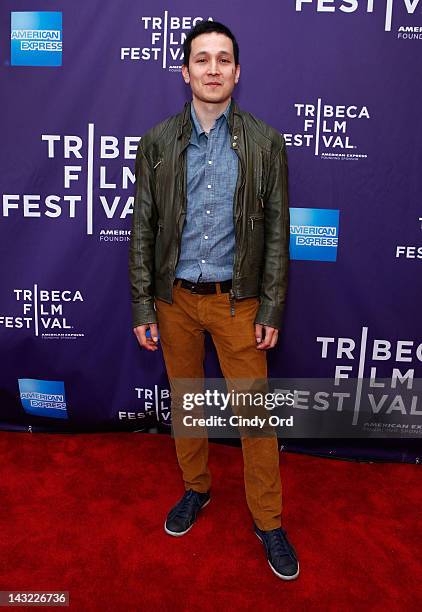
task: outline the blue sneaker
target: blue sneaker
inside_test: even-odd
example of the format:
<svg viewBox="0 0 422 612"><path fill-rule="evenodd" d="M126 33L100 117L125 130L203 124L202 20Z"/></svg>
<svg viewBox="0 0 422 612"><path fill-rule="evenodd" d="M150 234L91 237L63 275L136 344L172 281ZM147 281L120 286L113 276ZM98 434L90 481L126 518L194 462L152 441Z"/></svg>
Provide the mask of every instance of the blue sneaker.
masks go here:
<svg viewBox="0 0 422 612"><path fill-rule="evenodd" d="M296 553L293 547L289 542L287 538L287 533L281 528L265 531L261 530L254 524L256 536L263 542L266 552L268 562L273 572L280 578L286 580L292 580L298 577L299 573L299 564Z"/></svg>
<svg viewBox="0 0 422 612"><path fill-rule="evenodd" d="M200 510L210 503L210 492L202 493L189 489L174 507L170 511L164 525L165 532L173 536L182 536L190 530L194 523Z"/></svg>

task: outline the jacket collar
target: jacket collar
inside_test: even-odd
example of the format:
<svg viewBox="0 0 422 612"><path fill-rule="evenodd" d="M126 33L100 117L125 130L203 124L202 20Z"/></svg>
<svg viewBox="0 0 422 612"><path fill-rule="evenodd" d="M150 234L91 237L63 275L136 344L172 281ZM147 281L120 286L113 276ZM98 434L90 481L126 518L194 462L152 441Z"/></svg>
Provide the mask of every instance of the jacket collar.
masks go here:
<svg viewBox="0 0 422 612"><path fill-rule="evenodd" d="M190 138L192 129L192 124L190 108L191 101L185 102L184 108L179 117L177 132L177 138L181 138L183 134L188 142ZM234 129L238 133L239 120L240 118L240 110L234 98L232 98L232 103L231 103L227 120L228 120L229 131L232 135Z"/></svg>

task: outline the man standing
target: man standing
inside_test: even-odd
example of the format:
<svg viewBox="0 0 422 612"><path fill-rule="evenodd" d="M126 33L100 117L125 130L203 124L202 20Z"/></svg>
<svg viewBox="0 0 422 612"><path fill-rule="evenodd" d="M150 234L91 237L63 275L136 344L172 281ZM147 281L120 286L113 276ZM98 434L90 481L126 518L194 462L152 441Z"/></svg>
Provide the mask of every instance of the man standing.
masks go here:
<svg viewBox="0 0 422 612"><path fill-rule="evenodd" d="M203 379L204 330L211 334L225 379L267 379L266 351L276 345L281 324L287 286L289 231L287 164L284 139L277 131L238 107L231 95L240 75L238 43L230 30L221 23L206 21L196 25L184 41L183 79L192 89L192 99L180 114L171 117L153 128L140 139L136 161L137 185L130 248L130 273L134 332L142 348L152 351L158 350L158 327L167 372L172 392L172 422L179 418L181 410L177 384L178 379ZM275 435L267 437L242 437L245 490L248 505L254 520L255 533L263 542L271 569L281 578L289 580L298 577L299 566L295 552L281 526L281 490L278 443ZM208 438L174 437L186 493L166 517L165 530L169 535L182 536L193 526L199 512L210 500L211 476L208 467Z"/></svg>

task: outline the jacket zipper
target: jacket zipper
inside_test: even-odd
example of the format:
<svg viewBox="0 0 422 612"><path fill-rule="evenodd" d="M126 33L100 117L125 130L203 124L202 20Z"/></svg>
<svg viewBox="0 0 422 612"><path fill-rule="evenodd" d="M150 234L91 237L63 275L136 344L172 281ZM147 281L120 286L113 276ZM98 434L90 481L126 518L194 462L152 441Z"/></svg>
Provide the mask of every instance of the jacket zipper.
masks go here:
<svg viewBox="0 0 422 612"><path fill-rule="evenodd" d="M181 236L179 236L179 225L181 216L183 211L183 207L185 202L184 186L185 180L185 165L184 152L188 145L180 152L179 158L181 163L181 169L179 181L179 195L181 203L181 209L178 214L176 225L177 238L176 245L176 251L173 268L173 272L175 276L175 274L180 247Z"/></svg>
<svg viewBox="0 0 422 612"><path fill-rule="evenodd" d="M235 151L240 163L242 174L242 180L236 195L237 197L235 204L236 205L243 190L246 180L246 173L244 164L240 154L239 153L236 147ZM233 286L230 292L231 300L231 311L232 317L234 314L234 301L236 298L234 287ZM237 271L237 267L236 248L235 253L235 260L233 268L234 270L233 283L234 286ZM242 215L242 209L240 209L240 213L237 221L240 222ZM236 219L234 219L235 233L236 231Z"/></svg>

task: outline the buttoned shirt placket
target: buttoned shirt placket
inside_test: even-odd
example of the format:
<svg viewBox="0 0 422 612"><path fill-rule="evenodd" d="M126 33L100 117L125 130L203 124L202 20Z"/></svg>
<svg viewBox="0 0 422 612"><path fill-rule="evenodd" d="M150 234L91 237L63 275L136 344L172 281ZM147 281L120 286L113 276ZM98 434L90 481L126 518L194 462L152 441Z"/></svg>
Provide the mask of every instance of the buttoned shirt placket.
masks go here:
<svg viewBox="0 0 422 612"><path fill-rule="evenodd" d="M200 254L201 266L201 275L205 273L205 267L210 256L211 245L215 240L213 224L215 213L215 198L214 193L215 179L213 163L214 161L214 146L223 122L225 120L224 116L220 116L216 121L213 127L207 136L204 131L200 138L206 138L206 147L205 182L207 189L205 196L203 215L203 226L204 230L201 242L201 250Z"/></svg>

